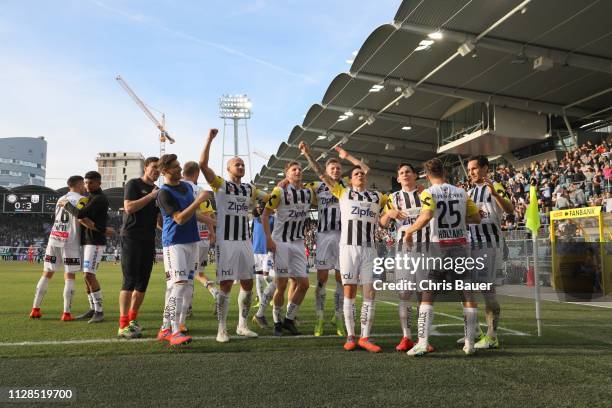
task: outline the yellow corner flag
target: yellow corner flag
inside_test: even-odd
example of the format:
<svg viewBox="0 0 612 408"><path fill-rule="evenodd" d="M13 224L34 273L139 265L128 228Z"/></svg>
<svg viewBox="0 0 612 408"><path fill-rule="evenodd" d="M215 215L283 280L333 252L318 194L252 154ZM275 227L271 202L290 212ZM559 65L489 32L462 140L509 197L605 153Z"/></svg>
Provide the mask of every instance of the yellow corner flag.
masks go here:
<svg viewBox="0 0 612 408"><path fill-rule="evenodd" d="M536 188L534 185L530 185L529 204L526 213L526 227L532 231L533 233L537 233L540 227L540 218L538 210L538 204Z"/></svg>

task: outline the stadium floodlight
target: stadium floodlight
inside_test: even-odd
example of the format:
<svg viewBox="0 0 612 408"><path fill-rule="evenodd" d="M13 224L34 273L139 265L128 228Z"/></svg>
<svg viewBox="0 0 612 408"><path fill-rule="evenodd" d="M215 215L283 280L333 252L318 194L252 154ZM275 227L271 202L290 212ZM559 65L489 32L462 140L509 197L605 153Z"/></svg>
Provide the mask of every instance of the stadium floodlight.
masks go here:
<svg viewBox="0 0 612 408"><path fill-rule="evenodd" d="M411 130L413 128L410 126L404 126L400 129L407 131L407 130Z"/></svg>
<svg viewBox="0 0 612 408"><path fill-rule="evenodd" d="M433 40L441 40L443 37L443 35L441 31L435 31L437 32L433 32L429 34L428 33L428 37Z"/></svg>
<svg viewBox="0 0 612 408"><path fill-rule="evenodd" d="M239 127L242 121L244 133L246 137L246 149L245 160L248 164L249 175L252 176L250 146L248 134L247 123L251 116L252 101L244 94L233 95L225 94L219 98L219 116L224 120L223 137L223 146L222 161L229 157L240 157L239 148ZM234 149L232 154L228 154L225 149L225 142L227 134L226 130L229 121L233 127L233 139ZM244 147L245 144L240 145ZM225 172L225 166L223 168Z"/></svg>
<svg viewBox="0 0 612 408"><path fill-rule="evenodd" d="M351 117L355 114L351 111L347 111L343 114L346 115L347 117Z"/></svg>
<svg viewBox="0 0 612 408"><path fill-rule="evenodd" d="M369 92L380 92L383 88L384 90L384 85L376 84L369 89Z"/></svg>
<svg viewBox="0 0 612 408"><path fill-rule="evenodd" d="M317 135L317 140L323 140L327 139L327 136L323 135L319 135L318 137Z"/></svg>
<svg viewBox="0 0 612 408"><path fill-rule="evenodd" d="M419 46L426 46L426 47L430 46L435 42L432 40L423 40L419 42Z"/></svg>
<svg viewBox="0 0 612 408"><path fill-rule="evenodd" d="M247 95L222 95L219 101L219 113L221 118L226 119L250 119L251 115L251 110L252 104Z"/></svg>

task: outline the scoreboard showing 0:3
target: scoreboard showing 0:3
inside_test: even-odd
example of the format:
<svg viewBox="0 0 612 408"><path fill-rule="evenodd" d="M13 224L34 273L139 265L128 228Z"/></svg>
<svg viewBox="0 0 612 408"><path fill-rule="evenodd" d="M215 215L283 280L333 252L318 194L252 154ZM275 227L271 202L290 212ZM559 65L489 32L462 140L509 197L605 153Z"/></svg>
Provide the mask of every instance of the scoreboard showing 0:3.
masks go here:
<svg viewBox="0 0 612 408"><path fill-rule="evenodd" d="M3 207L3 211L6 213L39 213L43 212L43 197L39 194L29 194L10 193L4 194Z"/></svg>

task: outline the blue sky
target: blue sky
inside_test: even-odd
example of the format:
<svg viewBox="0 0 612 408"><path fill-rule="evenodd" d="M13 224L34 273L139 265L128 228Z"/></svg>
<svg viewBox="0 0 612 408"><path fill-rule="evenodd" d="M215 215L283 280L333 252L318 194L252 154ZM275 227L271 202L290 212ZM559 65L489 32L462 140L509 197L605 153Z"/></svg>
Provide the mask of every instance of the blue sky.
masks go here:
<svg viewBox="0 0 612 408"><path fill-rule="evenodd" d="M226 93L247 93L253 102L253 116L249 123L251 146L269 154L275 152L280 142L286 139L293 126L300 123L311 104L320 101L329 83L337 73L348 70L349 65L345 62L375 28L392 21L400 0L354 1L345 0L311 1L284 0L218 1L53 0L41 1L0 0L0 92L0 119L5 137L27 137L44 135L48 142L47 185L55 188L63 186L67 177L95 168L95 155L101 151L140 151L146 156L159 154L155 128L113 79L119 73L147 104L166 113L168 130L177 138L177 144L167 146L168 152L176 153L181 161L196 160L209 127L222 127L222 120L218 118L218 97ZM221 137L212 150L212 164L221 171ZM257 172L265 161L253 156L253 173Z"/></svg>

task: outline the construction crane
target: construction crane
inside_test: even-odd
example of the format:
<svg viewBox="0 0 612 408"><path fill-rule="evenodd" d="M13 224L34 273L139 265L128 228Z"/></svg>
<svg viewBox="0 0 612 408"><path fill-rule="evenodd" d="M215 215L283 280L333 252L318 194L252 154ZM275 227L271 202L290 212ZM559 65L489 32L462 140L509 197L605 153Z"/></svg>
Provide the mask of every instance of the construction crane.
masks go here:
<svg viewBox="0 0 612 408"><path fill-rule="evenodd" d="M128 85L119 74L116 79L121 86L141 109L145 114L155 125L159 129L160 133L159 139L160 141L160 157L165 154L165 144L168 140L172 145L176 141L170 136L165 127L165 115L161 112L161 122L153 115L149 109L145 104L135 93Z"/></svg>

